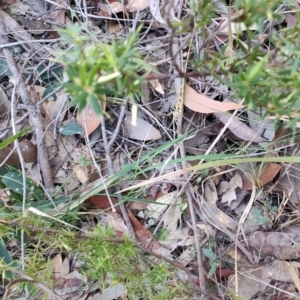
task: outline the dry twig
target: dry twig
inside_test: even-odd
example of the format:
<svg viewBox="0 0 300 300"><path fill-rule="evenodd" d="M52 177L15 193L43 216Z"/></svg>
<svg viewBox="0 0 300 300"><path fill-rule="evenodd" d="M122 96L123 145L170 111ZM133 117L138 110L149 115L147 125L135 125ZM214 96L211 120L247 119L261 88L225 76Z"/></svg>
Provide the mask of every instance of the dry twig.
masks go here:
<svg viewBox="0 0 300 300"><path fill-rule="evenodd" d="M36 135L38 150L40 170L41 170L45 187L48 188L53 186L53 181L51 169L48 156L47 148L43 139L44 130L42 116L38 106L33 104L28 91L23 77L20 71L17 66L16 62L10 49L4 47L3 51L8 65L15 81L15 85L17 85L19 94L23 102L26 106L29 116L34 128ZM1 9L0 14L0 44L8 44L8 40L6 28L3 20L4 18L3 12Z"/></svg>

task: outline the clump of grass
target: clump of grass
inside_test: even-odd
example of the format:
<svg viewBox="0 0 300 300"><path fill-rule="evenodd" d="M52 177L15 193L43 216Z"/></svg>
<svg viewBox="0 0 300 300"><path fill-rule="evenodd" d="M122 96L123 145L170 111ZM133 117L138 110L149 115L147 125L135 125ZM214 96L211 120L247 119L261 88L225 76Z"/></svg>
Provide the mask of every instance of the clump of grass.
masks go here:
<svg viewBox="0 0 300 300"><path fill-rule="evenodd" d="M183 299L192 299L193 295L190 288L177 277L175 268L166 263L145 255L141 251L130 238L126 237L117 239L112 228L103 226L98 224L94 229L87 233L82 234L75 230L68 229L54 222L45 221L43 218L37 218L32 214L28 214L26 219L23 218L15 219L16 228L25 230L27 234L25 252L26 258L23 266L27 274L34 280L45 283L49 286L53 286L53 281L51 269L47 268L54 254L59 253L69 256L74 256L80 262L81 266L78 270L87 280L87 285L95 282L99 282L99 288L103 289L109 286L117 284L122 284L126 289L127 299L173 299L180 296ZM15 229L9 224L2 224L0 229L3 234L3 242L12 241L18 238ZM31 291L33 297L38 291L31 282L26 282L19 286L19 292L21 295L24 289ZM6 271L14 273L15 267L6 265ZM178 280L175 287L170 281L173 278ZM5 279L4 267L1 263L3 279ZM14 253L16 260L20 257L18 251Z"/></svg>

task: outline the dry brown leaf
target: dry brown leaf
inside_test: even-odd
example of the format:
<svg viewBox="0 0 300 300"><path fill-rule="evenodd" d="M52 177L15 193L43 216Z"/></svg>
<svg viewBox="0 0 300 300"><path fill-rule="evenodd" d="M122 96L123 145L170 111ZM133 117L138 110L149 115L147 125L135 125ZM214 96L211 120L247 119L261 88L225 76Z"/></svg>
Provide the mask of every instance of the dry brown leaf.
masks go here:
<svg viewBox="0 0 300 300"><path fill-rule="evenodd" d="M107 33L108 33L118 36L125 33L125 29L121 23L120 25L120 23L109 20L107 20L107 26L106 24Z"/></svg>
<svg viewBox="0 0 300 300"><path fill-rule="evenodd" d="M122 12L126 10L125 6L121 3L116 1L112 2L109 3L111 4L100 4L100 9L105 12L110 16L113 14L111 13L117 13Z"/></svg>
<svg viewBox="0 0 300 300"><path fill-rule="evenodd" d="M149 7L149 0L130 0L126 6L127 9L131 12L140 11L138 10L143 10Z"/></svg>
<svg viewBox="0 0 300 300"><path fill-rule="evenodd" d="M87 167L82 167L78 165L74 165L72 168L77 177L80 182L84 184L84 183L88 182L89 178L89 173Z"/></svg>
<svg viewBox="0 0 300 300"><path fill-rule="evenodd" d="M279 260L275 260L270 264L263 268L263 271L262 271L265 276L265 277L269 277L271 279L276 281L289 282L293 282L293 280L289 272L289 262Z"/></svg>
<svg viewBox="0 0 300 300"><path fill-rule="evenodd" d="M57 98L54 102L54 100L49 100L46 102L42 104L44 109L44 112L49 116L51 121L57 118L58 117L60 122L62 122L64 118L65 114L67 110L62 108L62 104L63 105L67 104L65 100L66 100L66 97L68 97L64 91L62 89L61 91L57 93ZM61 114L59 117L58 114L61 113Z"/></svg>
<svg viewBox="0 0 300 300"><path fill-rule="evenodd" d="M195 90L186 84L185 86L184 105L190 109L197 112L203 113L207 113L225 112L230 110L234 110L243 108L243 106L239 104L235 103L229 103L216 101L209 98L204 95L200 94Z"/></svg>
<svg viewBox="0 0 300 300"><path fill-rule="evenodd" d="M236 192L235 190L238 188L241 188L243 184L242 179L239 173L237 172L236 171L234 175L231 179L228 186L228 190L222 195L222 199L221 201L222 203L226 203L227 206L230 206L232 201L237 199Z"/></svg>
<svg viewBox="0 0 300 300"><path fill-rule="evenodd" d="M242 189L245 190L252 190L253 182L255 183L257 187L259 187L263 186L272 180L278 173L281 170L282 166L278 164L274 163L267 163L261 172L260 168L256 167L253 175L249 174L249 169L246 176L242 176L243 180L243 184ZM252 176L253 180L250 180Z"/></svg>
<svg viewBox="0 0 300 300"><path fill-rule="evenodd" d="M141 118L137 116L136 122L136 126L132 125L132 118L131 114L127 114L125 119L124 120L125 125L126 125L128 136L129 138L144 141L160 139L161 135L159 131L150 124Z"/></svg>
<svg viewBox="0 0 300 300"><path fill-rule="evenodd" d="M257 231L250 234L247 241L248 245L252 250L257 252L260 257L264 257L268 256L273 257L284 260L296 259L300 257L300 247L296 246L300 244L300 235L298 234L287 233L277 232L269 232Z"/></svg>
<svg viewBox="0 0 300 300"><path fill-rule="evenodd" d="M218 186L218 195L222 195L223 194L229 189L229 182L224 180L220 182Z"/></svg>
<svg viewBox="0 0 300 300"><path fill-rule="evenodd" d="M222 210L215 206L206 204L206 208L208 213L206 215L207 219L212 223L210 224L214 224L216 223L216 219L220 221L224 226L232 230L236 230L237 226L237 222L232 218L222 211Z"/></svg>
<svg viewBox="0 0 300 300"><path fill-rule="evenodd" d="M128 228L127 227L124 222L123 218L118 213L114 213L110 211L108 213L102 214L98 217L97 218L99 222L100 223L105 226L107 227L108 226L112 227L116 232L120 232L123 234L128 234L129 232Z"/></svg>
<svg viewBox="0 0 300 300"><path fill-rule="evenodd" d="M143 226L141 224L136 218L130 211L131 210L127 210L128 216L133 228L137 240L143 243L148 242L150 238L152 238L152 235L150 231ZM107 196L93 196L89 198L88 197L88 202L92 203L94 206L100 209L106 209L111 207L110 204L109 200ZM116 211L121 217L122 215L119 205L116 205L118 203L116 198L111 198L112 203L116 206L115 207ZM161 246L157 243L155 239L153 239L149 245L150 248L156 247L154 248L159 249Z"/></svg>
<svg viewBox="0 0 300 300"><path fill-rule="evenodd" d="M97 115L89 104L78 114L77 113L77 118L76 118L78 123L83 129L85 132L85 136L87 136L91 134L100 124L100 115Z"/></svg>
<svg viewBox="0 0 300 300"><path fill-rule="evenodd" d="M149 4L151 13L154 19L159 22L159 23L164 24L167 22L162 18L160 10L160 0L149 0Z"/></svg>
<svg viewBox="0 0 300 300"><path fill-rule="evenodd" d="M153 218L153 219L157 219L168 207L168 205L173 204L176 199L178 196L178 191L173 191L173 192L166 194L161 197L157 199L158 204L156 204L152 203L148 205L148 209L147 216Z"/></svg>
<svg viewBox="0 0 300 300"><path fill-rule="evenodd" d="M266 284L267 284L272 280L267 277L264 277L263 270L262 272L263 267L261 266L255 266L250 268L249 268L242 273L238 274L238 286L239 296L243 298L244 299L251 299L253 295L257 293L258 292L263 292L267 286ZM235 293L235 284L236 280L235 279L235 275L231 275L228 280L228 284L227 288L233 293ZM258 282L261 281L262 283Z"/></svg>
<svg viewBox="0 0 300 300"><path fill-rule="evenodd" d="M7 97L5 93L1 87L0 88L0 117L2 117L2 115L7 113L9 111L10 107L10 102Z"/></svg>
<svg viewBox="0 0 300 300"><path fill-rule="evenodd" d="M31 100L35 103L41 100L42 98L42 96L46 88L42 86L35 85L27 88L30 94Z"/></svg>
<svg viewBox="0 0 300 300"><path fill-rule="evenodd" d="M159 93L162 95L164 95L164 91L162 86L158 79L154 79L156 80L150 80L149 82L154 89Z"/></svg>
<svg viewBox="0 0 300 300"><path fill-rule="evenodd" d="M51 261L49 266L53 273L53 276L56 280L59 277L63 269L62 264L63 264L62 257L60 254L57 254Z"/></svg>
<svg viewBox="0 0 300 300"><path fill-rule="evenodd" d="M287 26L289 28L294 27L297 21L297 19L295 15L290 13L286 13L288 14L285 14Z"/></svg>
<svg viewBox="0 0 300 300"><path fill-rule="evenodd" d="M286 167L284 168L289 170L288 171L285 175L284 175L280 181L280 184L286 193L290 201L294 204L299 205L300 203L300 189L298 188L299 184L300 172L300 164L293 164L290 168Z"/></svg>
<svg viewBox="0 0 300 300"><path fill-rule="evenodd" d="M164 227L168 229L170 231L174 231L176 230L178 226L178 222L181 216L182 212L179 205L180 204L182 203L182 198L180 197L178 197L171 205L169 209L167 214L164 217Z"/></svg>
<svg viewBox="0 0 300 300"><path fill-rule="evenodd" d="M19 142L20 149L25 163L33 163L37 162L37 146L26 140L22 140L24 141ZM21 162L18 155L17 150L15 150L6 162L6 164L13 165L17 165ZM13 148L13 144L8 146L0 150L0 163L2 163L6 158Z"/></svg>
<svg viewBox="0 0 300 300"><path fill-rule="evenodd" d="M216 204L217 200L218 202L218 197L216 188L214 183L212 179L211 178L207 178L205 181L204 186L204 197L206 201L210 204Z"/></svg>
<svg viewBox="0 0 300 300"><path fill-rule="evenodd" d="M239 120L238 118L234 118L230 123L228 127L234 135L241 139L245 141L249 141L257 143L260 143L266 141L262 137L258 135L256 131L255 131ZM231 116L229 113L214 113L214 115L224 124L228 124L226 123L230 120Z"/></svg>

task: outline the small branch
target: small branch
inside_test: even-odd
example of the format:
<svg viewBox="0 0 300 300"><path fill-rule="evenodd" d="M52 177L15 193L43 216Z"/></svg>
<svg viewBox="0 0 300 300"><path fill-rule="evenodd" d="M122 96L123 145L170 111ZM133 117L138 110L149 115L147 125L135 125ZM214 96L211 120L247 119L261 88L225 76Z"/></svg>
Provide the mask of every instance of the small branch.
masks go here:
<svg viewBox="0 0 300 300"><path fill-rule="evenodd" d="M43 139L44 128L43 127L42 116L40 112L38 107L34 105L32 101L23 77L19 70L15 61L11 50L7 48L3 48L3 52L5 56L8 65L15 81L15 85L17 85L19 94L23 102L26 106L31 121L34 127L35 132L37 141L38 153L39 164L41 171L45 187L48 188L53 186L53 181L52 174L49 162L47 148ZM0 10L0 44L4 45L8 43L7 32L3 20L4 18L2 10Z"/></svg>

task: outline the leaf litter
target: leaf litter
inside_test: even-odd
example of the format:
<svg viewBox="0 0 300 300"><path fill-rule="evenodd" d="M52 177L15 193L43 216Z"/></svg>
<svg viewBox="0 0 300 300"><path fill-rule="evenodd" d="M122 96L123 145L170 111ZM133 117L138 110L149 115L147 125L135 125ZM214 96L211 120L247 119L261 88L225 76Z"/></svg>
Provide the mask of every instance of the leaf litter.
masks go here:
<svg viewBox="0 0 300 300"><path fill-rule="evenodd" d="M56 27L71 23L70 15L79 13L68 1L52 1L44 5L39 1L30 0L25 3L18 1L4 1L8 10L0 12L12 38L9 42L18 44L14 55L24 58L34 54L34 60L25 62L24 71L32 101L42 113L45 140L57 196L86 195L71 207L80 210L80 215L97 216L89 219L90 226L113 227L118 238L131 232L112 187L115 182L123 189L148 181L146 188L123 193L126 213L132 226L135 239L151 253L181 266L179 277L203 288L207 284L239 294L246 299L266 296L272 287L274 293L278 293L280 283L291 283L298 289L299 234L296 228L298 217L293 211L299 203L298 182L299 164L288 165L269 163L238 165L230 162L235 156L267 155L273 145L272 155L279 156L283 151L290 156L298 156L297 141L289 134L278 142L275 135L279 132L272 118L261 119L256 111L248 109L226 86L209 75L200 80L188 78L184 87L184 104L182 132L187 135L182 141L173 142L176 134L174 112L178 98L173 80L154 77L141 87L143 94L137 102L138 112L135 118L133 104L127 105L121 126L117 128L122 108L114 101L101 108L107 112L103 131L100 117L89 104L80 113L68 106L69 96L63 89L56 92L51 100L47 96L63 82L63 71L55 67L55 52L61 39ZM155 74L173 75L169 64L175 61L167 46L171 32L165 29L176 19L177 10L171 5L154 0L144 1L132 0L125 5L118 1L87 1L85 7L78 4L80 19L84 16L89 18L89 29L101 34L100 41L107 44L114 37L120 37L137 25L130 22L131 17L148 27L137 44L144 60L154 67ZM91 286L82 269L71 267L80 262L71 250L64 249L54 256L44 254L50 263L40 272L51 273L53 291L63 299L74 297L81 299L107 299L124 298L128 291L124 284L113 285L109 279L105 288L100 289L100 282L86 294L79 291ZM210 20L215 36L205 46L207 52L228 46L232 38L247 47L240 37L241 32L258 31L257 23L247 28L240 18L245 13L241 10L233 12L229 18L227 5L218 0L214 9L220 18ZM33 130L19 140L22 159L13 144L0 150L0 161L12 166L24 163L27 177L42 185L36 137ZM14 92L9 82L16 80L4 67L1 77L1 140L13 134L13 126L25 126L27 107L19 103L10 113L24 120L12 125L9 120L10 100ZM189 179L194 193L195 216L184 192L188 190L185 174L178 176L174 172L181 169L179 149L181 143L185 154L196 164L208 159L210 153L228 161L228 165L193 173ZM196 241L200 237L204 255L202 268L208 277L204 283L199 282ZM1 199L8 208L15 205L10 187L1 181ZM255 200L244 221L241 235L236 238L238 225L249 202L253 185L255 189ZM285 15L286 27L294 27L296 22L294 14L288 11ZM192 58L183 50L179 56L183 63ZM300 296L297 292L285 291L293 300ZM154 177L165 174L166 181L155 182ZM70 204L64 202L58 205L61 212ZM105 140L115 138L108 150ZM245 263L248 258L247 254L258 264ZM197 231L191 224L193 217L197 220ZM50 200L46 192L39 201ZM230 250L237 241L237 248L230 256ZM256 42L263 42L267 36L260 36ZM1 173L2 179L8 170L2 168ZM159 146L164 150L152 155ZM102 21L92 18L93 14L101 17ZM111 162L104 156L108 151ZM13 252L13 247L8 244L7 249ZM169 147L162 147L170 142L174 143ZM73 129L65 130L70 124ZM185 17L190 17L187 9ZM197 32L193 37L198 40ZM240 51L237 45L234 51ZM48 210L50 216L54 210ZM106 180L106 188L102 183Z"/></svg>

